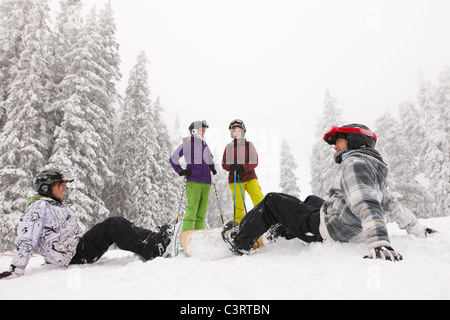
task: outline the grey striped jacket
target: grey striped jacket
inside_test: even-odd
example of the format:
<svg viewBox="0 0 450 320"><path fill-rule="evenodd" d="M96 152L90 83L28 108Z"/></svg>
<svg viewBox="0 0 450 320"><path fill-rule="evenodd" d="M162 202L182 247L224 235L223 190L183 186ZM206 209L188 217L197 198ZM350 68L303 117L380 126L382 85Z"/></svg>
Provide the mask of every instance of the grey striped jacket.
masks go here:
<svg viewBox="0 0 450 320"><path fill-rule="evenodd" d="M343 242L366 241L370 249L379 246L391 245L386 225L385 217L389 215L400 227L410 233L415 233L422 228L415 216L409 211L404 209L395 197L389 192L386 181L388 173L388 166L383 162L379 153L374 149L367 149L353 150L343 155L343 160L339 167L330 191L329 197L321 209L321 222L320 231L323 238Z"/></svg>

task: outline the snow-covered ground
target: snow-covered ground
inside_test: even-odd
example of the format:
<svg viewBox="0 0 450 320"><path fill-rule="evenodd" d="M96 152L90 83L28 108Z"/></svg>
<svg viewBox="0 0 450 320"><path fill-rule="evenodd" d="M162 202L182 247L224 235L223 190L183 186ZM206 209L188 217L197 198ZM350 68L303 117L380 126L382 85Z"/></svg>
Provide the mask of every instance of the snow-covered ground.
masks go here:
<svg viewBox="0 0 450 320"><path fill-rule="evenodd" d="M289 241L283 240L250 256L227 258L215 261L205 261L181 256L171 259L160 258L144 263L135 255L119 250L109 251L97 264L82 266L71 266L67 269L53 269L42 265L43 259L39 255L31 259L25 277L8 281L0 281L0 300L11 299L178 299L199 300L224 299L228 300L285 299L450 299L450 217L422 220L423 224L441 232L427 239L419 239L406 234L394 224L389 224L392 246L404 256L404 261L397 263L361 259L367 252L365 244L346 244L329 242L312 244L306 244L296 240ZM12 257L2 256L0 260L0 271L7 270Z"/></svg>

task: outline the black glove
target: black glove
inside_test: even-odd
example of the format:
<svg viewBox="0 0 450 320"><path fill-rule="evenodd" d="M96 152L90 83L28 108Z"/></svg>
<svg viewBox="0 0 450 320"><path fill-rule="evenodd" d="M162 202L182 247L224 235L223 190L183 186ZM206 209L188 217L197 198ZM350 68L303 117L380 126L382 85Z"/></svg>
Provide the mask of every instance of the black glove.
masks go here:
<svg viewBox="0 0 450 320"><path fill-rule="evenodd" d="M192 174L191 170L187 169L186 170L182 170L179 175L180 176L186 176L186 178L190 178L188 177L192 176Z"/></svg>
<svg viewBox="0 0 450 320"><path fill-rule="evenodd" d="M436 233L437 233L439 232L435 230L430 228L425 228L425 232L426 236Z"/></svg>
<svg viewBox="0 0 450 320"><path fill-rule="evenodd" d="M3 279L11 276L12 274L12 272L8 271L6 272L4 272L0 274L0 279Z"/></svg>
<svg viewBox="0 0 450 320"><path fill-rule="evenodd" d="M242 176L244 174L245 170L243 166L237 164L233 164L231 165L230 166L230 170L231 172L235 172L240 176Z"/></svg>
<svg viewBox="0 0 450 320"><path fill-rule="evenodd" d="M216 175L217 174L217 170L215 168L211 168L211 173L212 171L213 175Z"/></svg>
<svg viewBox="0 0 450 320"><path fill-rule="evenodd" d="M371 249L369 255L364 257L364 259L380 259L390 261L400 261L404 258L391 247L389 246L381 246Z"/></svg>

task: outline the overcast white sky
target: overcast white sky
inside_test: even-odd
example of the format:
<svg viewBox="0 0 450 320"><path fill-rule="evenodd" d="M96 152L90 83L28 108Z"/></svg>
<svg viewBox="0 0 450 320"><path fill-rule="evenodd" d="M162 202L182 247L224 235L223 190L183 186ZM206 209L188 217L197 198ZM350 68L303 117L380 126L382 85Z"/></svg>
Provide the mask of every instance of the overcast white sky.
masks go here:
<svg viewBox="0 0 450 320"><path fill-rule="evenodd" d="M195 120L207 120L211 128L207 134L208 143L220 156L229 137L227 129L230 121L236 118L244 119L248 128L248 139L254 142L260 154L260 166L257 170L264 193L278 190L279 139L287 138L299 166L298 174L303 198L310 193L309 163L317 120L321 116L325 87L339 102L339 107L343 109L345 122L357 122L373 127L375 120L388 109L395 115L400 102L416 98L420 72L434 82L450 58L450 1L446 0L307 0L112 0L118 29L118 40L121 46L123 82L119 90L124 93L129 72L141 50L145 50L150 61L150 81L153 99L159 96L165 109L168 126L172 129L177 114L183 129ZM94 3L99 11L106 0L83 0L88 10Z"/></svg>

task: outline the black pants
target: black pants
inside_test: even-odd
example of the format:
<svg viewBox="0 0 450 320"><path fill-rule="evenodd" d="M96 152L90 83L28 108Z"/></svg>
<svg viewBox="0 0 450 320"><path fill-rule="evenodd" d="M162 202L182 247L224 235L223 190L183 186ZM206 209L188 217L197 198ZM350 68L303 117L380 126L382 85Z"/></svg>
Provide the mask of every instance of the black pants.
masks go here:
<svg viewBox="0 0 450 320"><path fill-rule="evenodd" d="M162 238L161 234L145 229L136 226L124 218L119 217L107 218L104 222L96 225L84 234L80 240L77 247L76 253L70 264L87 264L94 263L103 256L111 245L115 243L120 249L133 252L139 255L145 260L150 260L161 255L161 248Z"/></svg>
<svg viewBox="0 0 450 320"><path fill-rule="evenodd" d="M239 233L235 241L235 243L239 249L249 250L257 239L266 232L274 225L279 224L291 235L300 239L306 242L318 242L323 240L319 233L320 217L320 209L324 200L315 196L309 196L304 202L292 196L280 193L269 193L258 205L245 215L239 226Z"/></svg>

